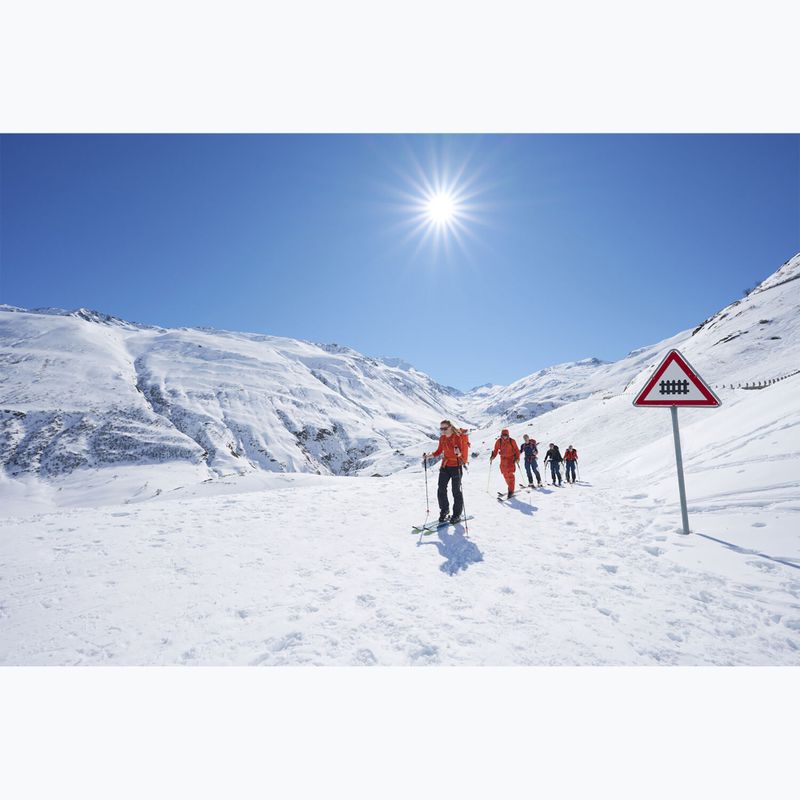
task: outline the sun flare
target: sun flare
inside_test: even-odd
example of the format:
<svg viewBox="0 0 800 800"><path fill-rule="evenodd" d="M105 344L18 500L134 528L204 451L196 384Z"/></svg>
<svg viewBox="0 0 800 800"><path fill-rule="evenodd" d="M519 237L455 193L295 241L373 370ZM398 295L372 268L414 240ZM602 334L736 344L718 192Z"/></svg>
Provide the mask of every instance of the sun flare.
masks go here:
<svg viewBox="0 0 800 800"><path fill-rule="evenodd" d="M428 198L426 204L427 215L432 222L437 225L445 225L453 220L457 214L457 204L454 197L449 192L437 192Z"/></svg>
<svg viewBox="0 0 800 800"><path fill-rule="evenodd" d="M441 256L447 258L456 252L461 256L470 256L472 245L479 243L475 229L486 224L487 203L483 196L487 188L482 183L481 171L472 167L468 158L461 163L446 154L438 158L433 155L425 161L412 156L407 163L410 169L396 170L404 179L404 186L392 190L398 200L395 207L402 217L397 226L405 229L407 242L416 241L416 253L428 249L436 261Z"/></svg>

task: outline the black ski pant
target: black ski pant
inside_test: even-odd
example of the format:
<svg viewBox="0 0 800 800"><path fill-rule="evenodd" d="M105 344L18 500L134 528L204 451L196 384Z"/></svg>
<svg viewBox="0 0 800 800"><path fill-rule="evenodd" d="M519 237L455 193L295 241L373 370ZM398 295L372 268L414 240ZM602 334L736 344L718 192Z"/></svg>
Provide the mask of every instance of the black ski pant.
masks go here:
<svg viewBox="0 0 800 800"><path fill-rule="evenodd" d="M463 497L461 489L461 468L457 466L453 467L444 466L440 470L438 484L438 500L440 512L446 513L449 509L449 501L447 489L449 483L452 479L453 503L453 514L458 517L462 514L463 508Z"/></svg>
<svg viewBox="0 0 800 800"><path fill-rule="evenodd" d="M571 477L572 482L575 482L575 471L576 461L572 460L565 461L566 480L569 482Z"/></svg>
<svg viewBox="0 0 800 800"><path fill-rule="evenodd" d="M536 477L538 484L542 483L541 477L537 467L537 461L535 458L530 460L526 459L524 463L529 485L533 483L532 471Z"/></svg>

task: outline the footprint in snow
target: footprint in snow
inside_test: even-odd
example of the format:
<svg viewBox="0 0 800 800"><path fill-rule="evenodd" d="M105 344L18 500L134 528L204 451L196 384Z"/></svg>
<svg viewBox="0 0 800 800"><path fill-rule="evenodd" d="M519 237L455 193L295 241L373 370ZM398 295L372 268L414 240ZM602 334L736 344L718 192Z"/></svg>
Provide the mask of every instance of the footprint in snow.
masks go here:
<svg viewBox="0 0 800 800"><path fill-rule="evenodd" d="M425 663L429 664L438 662L439 658L439 650L437 646L431 645L422 645L419 649L412 651L410 654L411 659L416 663Z"/></svg>
<svg viewBox="0 0 800 800"><path fill-rule="evenodd" d="M371 595L367 594L357 595L356 602L357 604L363 607L368 608L374 607L375 603L375 597Z"/></svg>
<svg viewBox="0 0 800 800"><path fill-rule="evenodd" d="M619 621L619 616L611 610L604 607L598 607L597 610L600 613L611 618L615 622Z"/></svg>
<svg viewBox="0 0 800 800"><path fill-rule="evenodd" d="M654 556L657 557L661 555L666 552L663 548L646 546L644 548L645 551Z"/></svg>
<svg viewBox="0 0 800 800"><path fill-rule="evenodd" d="M757 528L761 528L766 527L766 523L760 522L756 522L752 524L752 527Z"/></svg>
<svg viewBox="0 0 800 800"><path fill-rule="evenodd" d="M618 570L618 565L602 564L602 568L611 574L616 574Z"/></svg>
<svg viewBox="0 0 800 800"><path fill-rule="evenodd" d="M270 649L274 652L278 652L297 645L303 641L303 635L299 632L295 631L287 634L272 644Z"/></svg>
<svg viewBox="0 0 800 800"><path fill-rule="evenodd" d="M361 648L355 654L355 660L356 664L364 666L373 666L377 664L377 660L372 651L367 648Z"/></svg>
<svg viewBox="0 0 800 800"><path fill-rule="evenodd" d="M771 573L777 570L777 566L773 563L768 562L764 561L759 561L751 560L746 562L748 566L754 567L763 572L767 573Z"/></svg>

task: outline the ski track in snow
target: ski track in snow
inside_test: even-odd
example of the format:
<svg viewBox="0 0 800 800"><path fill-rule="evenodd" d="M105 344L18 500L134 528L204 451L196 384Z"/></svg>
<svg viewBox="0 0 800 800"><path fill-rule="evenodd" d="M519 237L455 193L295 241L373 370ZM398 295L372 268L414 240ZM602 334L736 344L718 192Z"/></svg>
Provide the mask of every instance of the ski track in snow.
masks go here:
<svg viewBox="0 0 800 800"><path fill-rule="evenodd" d="M460 524L423 537L410 532L421 520L422 475L379 479L330 479L317 485L188 499L155 499L142 504L68 510L0 520L0 664L474 665L489 664L800 664L800 570L764 556L783 555L800 565L799 554L759 554L703 538L676 534L677 507L651 500L648 494L588 483L524 492L503 505L485 491L486 475L478 465L464 479L470 536ZM715 510L707 508L697 529L725 541L724 526L714 527Z"/></svg>

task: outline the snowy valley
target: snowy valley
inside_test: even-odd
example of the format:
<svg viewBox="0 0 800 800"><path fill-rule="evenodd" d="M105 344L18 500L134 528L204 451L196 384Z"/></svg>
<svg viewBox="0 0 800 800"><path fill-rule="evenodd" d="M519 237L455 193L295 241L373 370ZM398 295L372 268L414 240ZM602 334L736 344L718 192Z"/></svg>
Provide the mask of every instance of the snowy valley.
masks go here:
<svg viewBox="0 0 800 800"><path fill-rule="evenodd" d="M797 254L746 296L691 328L609 364L593 358L540 370L507 386L486 386L464 393L442 385L399 359L368 357L348 348L254 334L145 326L89 311L0 309L0 664L800 664L800 258ZM681 537L669 412L664 409L635 409L631 400L668 348L679 348L722 399L721 409L680 411L692 536ZM520 442L523 433L579 449L579 483L522 492L505 506L494 499L503 482L487 456L502 425ZM465 509L474 519L427 536L412 535L411 526L436 513L435 470L428 473L428 506L421 460L444 416L471 428L472 458L464 480Z"/></svg>

